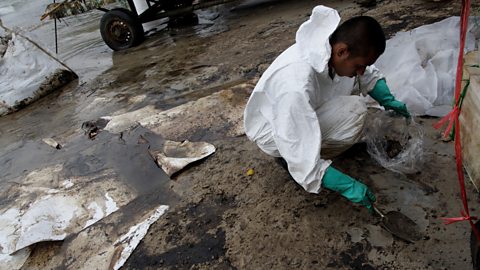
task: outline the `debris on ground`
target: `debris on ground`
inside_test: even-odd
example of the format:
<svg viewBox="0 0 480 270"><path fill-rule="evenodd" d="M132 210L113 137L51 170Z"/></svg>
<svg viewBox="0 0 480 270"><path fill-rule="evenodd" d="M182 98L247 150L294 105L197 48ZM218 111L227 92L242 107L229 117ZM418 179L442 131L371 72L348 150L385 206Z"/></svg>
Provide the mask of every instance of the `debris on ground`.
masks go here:
<svg viewBox="0 0 480 270"><path fill-rule="evenodd" d="M83 122L81 127L85 134L89 139L94 140L98 134L98 133L102 131L108 123L110 121L107 119L101 118L95 121L89 121Z"/></svg>
<svg viewBox="0 0 480 270"><path fill-rule="evenodd" d="M43 142L52 147L56 149L61 149L62 147L55 139L51 138L45 138L41 140L43 141Z"/></svg>
<svg viewBox="0 0 480 270"><path fill-rule="evenodd" d="M170 141L166 140L161 150L150 150L151 155L152 155L157 163L170 177L184 168L188 165L194 162L198 161L207 157L215 152L215 147L211 144L204 142L191 142L187 140L180 142Z"/></svg>
<svg viewBox="0 0 480 270"><path fill-rule="evenodd" d="M93 9L101 7L107 4L115 2L117 0L65 0L62 2L49 4L46 9L44 13L41 17L41 21L48 17L51 19L58 19L73 15L81 14Z"/></svg>

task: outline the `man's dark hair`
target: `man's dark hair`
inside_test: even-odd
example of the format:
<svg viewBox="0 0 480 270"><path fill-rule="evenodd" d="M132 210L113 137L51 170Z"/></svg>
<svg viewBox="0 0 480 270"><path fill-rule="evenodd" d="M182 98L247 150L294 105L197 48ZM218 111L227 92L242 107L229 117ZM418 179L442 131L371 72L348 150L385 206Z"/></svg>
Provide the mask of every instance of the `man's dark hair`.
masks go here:
<svg viewBox="0 0 480 270"><path fill-rule="evenodd" d="M385 35L379 23L374 18L367 16L358 16L350 19L341 24L332 34L329 39L331 46L339 42L347 44L349 52L351 56L367 56L372 53L374 53L379 56L384 52L386 44Z"/></svg>

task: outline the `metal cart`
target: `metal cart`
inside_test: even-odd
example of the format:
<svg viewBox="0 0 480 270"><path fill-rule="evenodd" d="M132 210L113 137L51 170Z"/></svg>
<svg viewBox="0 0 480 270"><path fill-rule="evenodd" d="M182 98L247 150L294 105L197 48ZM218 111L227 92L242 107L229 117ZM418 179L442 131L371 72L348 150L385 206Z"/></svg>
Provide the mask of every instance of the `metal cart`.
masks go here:
<svg viewBox="0 0 480 270"><path fill-rule="evenodd" d="M137 10L140 0L131 0L127 0L130 10L123 8L115 8L110 10L105 8L98 8L106 13L101 17L100 30L102 38L107 45L115 51L127 49L138 45L144 40L145 36L144 30L141 24L168 17L172 20L177 20L193 24L198 23L198 18L193 11L197 9L200 9L235 1L236 0L207 0L198 2L193 0L141 0L141 4L144 10L140 14Z"/></svg>

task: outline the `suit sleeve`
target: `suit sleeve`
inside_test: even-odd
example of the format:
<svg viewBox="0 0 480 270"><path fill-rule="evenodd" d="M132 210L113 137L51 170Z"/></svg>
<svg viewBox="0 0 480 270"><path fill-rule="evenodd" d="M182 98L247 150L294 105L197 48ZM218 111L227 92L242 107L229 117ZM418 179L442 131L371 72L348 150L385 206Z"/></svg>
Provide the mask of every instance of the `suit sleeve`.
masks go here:
<svg viewBox="0 0 480 270"><path fill-rule="evenodd" d="M361 76L359 76L359 87L362 94L362 95L366 96L370 91L372 91L377 81L386 77L373 65L366 67L365 73Z"/></svg>

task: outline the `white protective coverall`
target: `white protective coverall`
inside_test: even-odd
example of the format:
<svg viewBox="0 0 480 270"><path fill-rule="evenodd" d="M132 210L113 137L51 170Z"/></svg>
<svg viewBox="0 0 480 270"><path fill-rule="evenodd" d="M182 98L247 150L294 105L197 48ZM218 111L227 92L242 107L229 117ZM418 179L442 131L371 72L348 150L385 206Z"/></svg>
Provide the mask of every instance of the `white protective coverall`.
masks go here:
<svg viewBox="0 0 480 270"><path fill-rule="evenodd" d="M366 105L362 97L351 95L356 81L354 78L335 76L332 80L328 73L328 64L331 54L329 38L340 22L340 18L336 10L323 6L318 6L313 9L310 19L301 25L296 34L296 43L282 53L263 74L248 101L244 115L245 132L248 138L256 143L263 152L275 157L282 157L286 160L290 174L307 192L319 193L321 189L321 181L326 169L330 166L331 160L322 158L329 149L330 156L342 152L358 141L361 137L367 111ZM368 66L363 75L358 77L356 84L365 96L383 76L374 66Z"/></svg>

